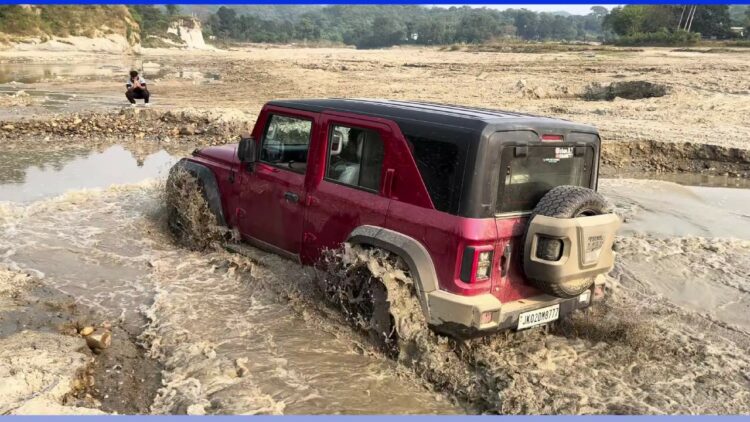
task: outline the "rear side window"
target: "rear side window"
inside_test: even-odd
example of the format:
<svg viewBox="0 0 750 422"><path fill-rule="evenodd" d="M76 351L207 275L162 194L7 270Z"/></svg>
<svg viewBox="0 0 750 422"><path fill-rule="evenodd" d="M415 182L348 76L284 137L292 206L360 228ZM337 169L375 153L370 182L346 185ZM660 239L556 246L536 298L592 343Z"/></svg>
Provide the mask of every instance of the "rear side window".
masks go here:
<svg viewBox="0 0 750 422"><path fill-rule="evenodd" d="M335 125L330 130L328 153L329 157L326 172L326 179L348 185L374 191L379 191L384 152L382 139L377 132L371 130Z"/></svg>
<svg viewBox="0 0 750 422"><path fill-rule="evenodd" d="M531 211L545 194L554 187L562 185L590 186L594 151L592 147L554 146L507 146L502 149L502 162L496 212L501 213Z"/></svg>
<svg viewBox="0 0 750 422"><path fill-rule="evenodd" d="M418 168L435 208L446 213L455 211L452 202L457 184L457 172L459 165L459 152L455 143L443 142L415 136L406 136L413 149L413 155Z"/></svg>
<svg viewBox="0 0 750 422"><path fill-rule="evenodd" d="M304 173L306 169L312 122L304 119L280 115L271 115L267 124L261 151L260 160L267 163L287 168L296 172Z"/></svg>

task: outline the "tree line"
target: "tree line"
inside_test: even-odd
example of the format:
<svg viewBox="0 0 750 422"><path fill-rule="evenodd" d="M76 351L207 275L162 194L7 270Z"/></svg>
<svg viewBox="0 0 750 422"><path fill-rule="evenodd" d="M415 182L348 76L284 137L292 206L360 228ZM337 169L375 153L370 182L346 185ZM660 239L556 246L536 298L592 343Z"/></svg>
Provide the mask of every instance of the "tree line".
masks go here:
<svg viewBox="0 0 750 422"><path fill-rule="evenodd" d="M713 37L722 39L731 38L735 35L731 30L732 22L729 11L729 6L723 5L655 5L647 6L630 5L623 7L614 7L605 18L603 24L617 34L626 36L638 33L652 33L662 31L688 31L698 33L705 37ZM750 8L745 12L750 14Z"/></svg>
<svg viewBox="0 0 750 422"><path fill-rule="evenodd" d="M513 38L525 40L596 41L618 41L669 43L694 42L701 36L722 39L739 37L740 33L732 30L731 26L750 26L750 8L745 7L744 14L725 5L664 5L615 7L611 11L595 5L587 15L535 12L524 9L497 10L488 8L456 7L447 8L415 6L345 6L341 5L306 9L301 13L278 12L280 17L274 17L274 9L265 8L261 16L253 14L251 9L239 9L245 12L240 14L233 8L223 6L205 18L205 33L218 39L251 42L326 41L354 45L360 48L373 48L407 44L430 45L460 43L482 43L504 38Z"/></svg>
<svg viewBox="0 0 750 422"><path fill-rule="evenodd" d="M204 21L204 33L219 39L252 42L324 41L354 45L360 48L373 48L407 44L430 45L458 43L482 43L496 38L515 37L527 40L597 40L603 37L602 22L608 11L602 7L593 7L591 13L585 16L550 13L538 13L522 9L500 11L488 8L454 7L447 8L415 6L336 5L323 7L299 15L292 19L261 18L252 14L241 14L231 7L221 7Z"/></svg>

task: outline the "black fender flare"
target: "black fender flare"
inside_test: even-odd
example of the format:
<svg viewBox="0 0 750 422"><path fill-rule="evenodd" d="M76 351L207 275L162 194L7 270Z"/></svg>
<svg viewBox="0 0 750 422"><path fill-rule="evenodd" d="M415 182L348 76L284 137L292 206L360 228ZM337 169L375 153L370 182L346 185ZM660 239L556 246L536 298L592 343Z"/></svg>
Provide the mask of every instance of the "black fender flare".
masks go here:
<svg viewBox="0 0 750 422"><path fill-rule="evenodd" d="M210 209L217 219L217 223L221 226L227 226L226 220L223 211L221 200L221 195L215 175L211 169L206 166L187 159L183 158L170 169L169 178L171 179L177 169L183 169L198 179L202 185L204 197Z"/></svg>
<svg viewBox="0 0 750 422"><path fill-rule="evenodd" d="M356 228L352 231L347 240L349 244L369 245L386 250L395 254L402 258L406 264L414 281L419 300L426 320L430 322L429 302L428 297L429 293L438 290L438 281L434 265L429 253L421 243L413 238L389 229L370 225L364 225Z"/></svg>

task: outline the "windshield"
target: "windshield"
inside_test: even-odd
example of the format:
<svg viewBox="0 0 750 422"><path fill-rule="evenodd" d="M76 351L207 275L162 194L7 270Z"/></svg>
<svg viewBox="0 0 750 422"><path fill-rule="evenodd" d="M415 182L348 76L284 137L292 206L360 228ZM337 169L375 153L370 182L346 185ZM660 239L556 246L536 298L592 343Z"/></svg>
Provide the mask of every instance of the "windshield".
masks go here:
<svg viewBox="0 0 750 422"><path fill-rule="evenodd" d="M590 186L594 151L592 147L556 146L506 146L502 151L502 163L497 203L495 213L522 212L531 211L545 194L554 187L562 185Z"/></svg>

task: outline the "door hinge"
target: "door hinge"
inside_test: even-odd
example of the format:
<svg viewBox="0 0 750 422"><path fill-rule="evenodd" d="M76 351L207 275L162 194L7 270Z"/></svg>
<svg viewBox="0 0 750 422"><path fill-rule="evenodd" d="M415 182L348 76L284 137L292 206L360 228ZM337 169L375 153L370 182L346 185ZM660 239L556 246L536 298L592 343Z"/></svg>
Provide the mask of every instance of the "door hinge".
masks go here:
<svg viewBox="0 0 750 422"><path fill-rule="evenodd" d="M390 198L392 195L394 181L395 175L395 169L387 169L385 173L384 182L384 196Z"/></svg>
<svg viewBox="0 0 750 422"><path fill-rule="evenodd" d="M505 277L508 275L511 261L512 253L512 247L509 241L503 249L503 253L500 260L501 277Z"/></svg>

